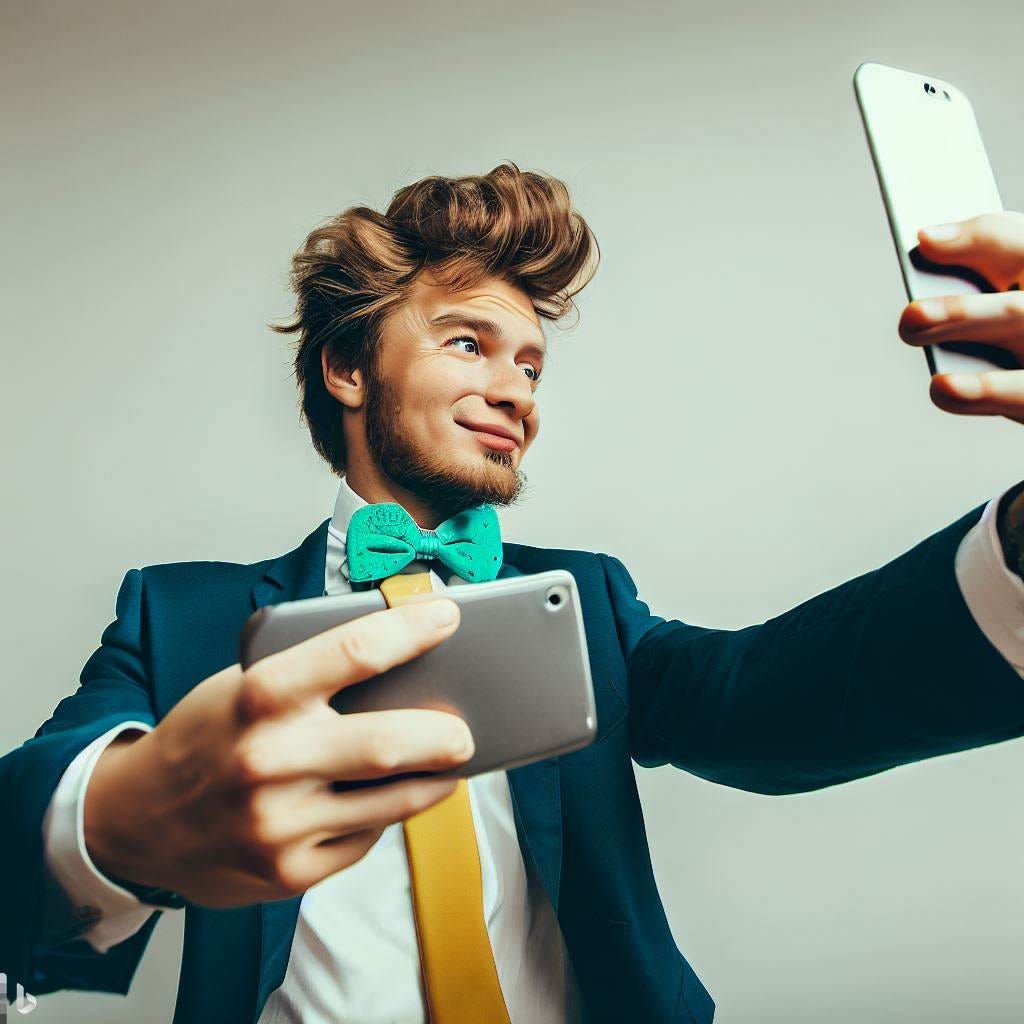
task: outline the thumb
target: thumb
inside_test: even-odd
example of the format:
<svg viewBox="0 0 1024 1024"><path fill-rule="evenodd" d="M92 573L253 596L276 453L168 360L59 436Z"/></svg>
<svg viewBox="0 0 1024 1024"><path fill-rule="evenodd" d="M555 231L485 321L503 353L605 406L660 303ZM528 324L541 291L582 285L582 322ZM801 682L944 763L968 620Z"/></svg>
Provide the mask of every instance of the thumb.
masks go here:
<svg viewBox="0 0 1024 1024"><path fill-rule="evenodd" d="M937 263L958 264L971 268L986 278L995 289L1002 291L1015 287L1022 287L1021 276L1024 271L1024 214L1011 211L1001 211L997 213L982 214L963 221L928 226L918 232L921 253L927 259Z"/></svg>
<svg viewBox="0 0 1024 1024"><path fill-rule="evenodd" d="M971 236L963 224L954 222L929 226L919 230L918 235L921 251L927 258L936 262L951 262L969 248Z"/></svg>

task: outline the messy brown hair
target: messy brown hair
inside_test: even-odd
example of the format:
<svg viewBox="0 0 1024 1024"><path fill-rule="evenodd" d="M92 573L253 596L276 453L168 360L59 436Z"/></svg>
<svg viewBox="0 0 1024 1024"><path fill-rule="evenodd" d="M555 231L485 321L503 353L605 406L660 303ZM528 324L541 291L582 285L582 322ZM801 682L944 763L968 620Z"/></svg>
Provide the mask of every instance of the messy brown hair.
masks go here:
<svg viewBox="0 0 1024 1024"><path fill-rule="evenodd" d="M292 260L291 283L297 297L294 319L274 330L297 334L294 364L302 412L316 450L340 476L347 464L340 406L324 385L321 352L326 345L331 366L361 370L370 382L376 369L376 352L384 323L407 299L413 280L427 267L439 282L456 290L472 287L485 277L495 276L527 293L540 317L557 321L574 307L573 298L593 277L600 255L596 239L582 216L574 210L566 184L550 175L521 169L507 161L483 175L459 177L430 176L397 190L385 214L364 206L351 207L312 231Z"/></svg>

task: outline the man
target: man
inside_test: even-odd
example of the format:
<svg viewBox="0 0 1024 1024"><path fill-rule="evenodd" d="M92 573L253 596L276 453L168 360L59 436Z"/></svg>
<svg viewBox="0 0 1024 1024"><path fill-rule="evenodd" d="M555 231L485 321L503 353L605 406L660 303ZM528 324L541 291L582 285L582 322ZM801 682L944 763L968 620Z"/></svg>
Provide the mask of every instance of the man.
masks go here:
<svg viewBox="0 0 1024 1024"><path fill-rule="evenodd" d="M339 717L326 703L330 695L442 643L457 627L457 605L443 597L380 611L241 669L234 661L239 631L254 608L379 583L357 578L364 542L354 524L367 505L398 504L426 534L469 509L513 503L522 485L521 460L537 435L545 347L541 319L562 316L594 270L596 245L561 182L505 164L478 178L428 178L398 191L386 214L354 207L311 234L295 259L297 377L314 445L341 480L333 513L289 554L250 565L204 562L149 566L125 575L112 622L82 672L82 684L27 743L0 760L6 894L0 949L0 970L38 995L61 987L126 992L161 906L188 906L176 1021L340 1022L490 1020L545 1024L581 1021L708 1022L714 1004L672 939L653 878L632 765L672 764L720 783L763 793L797 793L862 777L896 765L1024 734L1020 568L1021 485L970 512L888 564L745 630L708 629L651 615L621 562L607 555L504 544L500 576L566 568L578 583L593 671L600 732L585 750L470 780L472 826L488 949L467 949L440 970L486 960L496 975L497 1009L474 1017L434 1004L435 965L421 958L425 921L407 828L455 802L455 783L415 777L357 789L332 783L448 767L472 756L473 739L457 717L423 709ZM908 305L899 325L906 342L981 339L1024 354L1019 280L1024 268L1024 216L1002 213L921 237L926 256L976 268L1001 292ZM1024 370L963 379L933 378L931 397L951 413L1024 417ZM436 589L455 582L445 560L414 558L407 568L429 570Z"/></svg>

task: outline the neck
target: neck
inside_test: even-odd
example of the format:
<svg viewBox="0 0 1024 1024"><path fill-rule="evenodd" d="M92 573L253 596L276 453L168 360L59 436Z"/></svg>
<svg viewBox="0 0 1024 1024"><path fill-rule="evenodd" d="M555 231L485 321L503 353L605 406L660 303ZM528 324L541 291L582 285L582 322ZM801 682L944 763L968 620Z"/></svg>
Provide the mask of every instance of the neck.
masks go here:
<svg viewBox="0 0 1024 1024"><path fill-rule="evenodd" d="M378 466L369 460L356 460L346 468L345 476L347 483L356 494L368 503L393 502L403 506L420 528L432 530L451 514L449 510L439 508L412 491L401 486L382 472Z"/></svg>

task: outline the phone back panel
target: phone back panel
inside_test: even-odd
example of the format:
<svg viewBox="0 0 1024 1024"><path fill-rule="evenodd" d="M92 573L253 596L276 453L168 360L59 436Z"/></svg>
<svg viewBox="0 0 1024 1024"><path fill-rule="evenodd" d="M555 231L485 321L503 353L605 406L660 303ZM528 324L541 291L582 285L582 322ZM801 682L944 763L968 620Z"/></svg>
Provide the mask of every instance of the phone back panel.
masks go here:
<svg viewBox="0 0 1024 1024"><path fill-rule="evenodd" d="M983 282L942 272L934 265L924 270L924 262L916 252L918 229L1004 209L971 104L963 93L943 80L873 63L860 64L854 76L854 86L909 300L990 290ZM945 344L925 347L931 373L963 372L975 373L1018 366L1006 352L990 346L967 345L952 347Z"/></svg>
<svg viewBox="0 0 1024 1024"><path fill-rule="evenodd" d="M592 742L597 732L596 710L579 597L573 576L562 569L481 583L450 586L443 593L460 605L461 620L455 633L435 648L372 679L338 690L330 704L342 714L403 708L431 708L456 714L469 724L477 749L470 761L437 775L465 776L510 767L582 748ZM284 603L261 608L248 619L240 638L240 663L243 667L339 624L386 607L382 593L375 589L356 593Z"/></svg>

